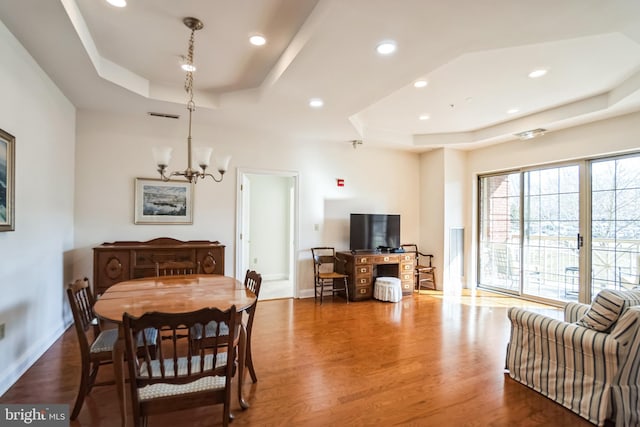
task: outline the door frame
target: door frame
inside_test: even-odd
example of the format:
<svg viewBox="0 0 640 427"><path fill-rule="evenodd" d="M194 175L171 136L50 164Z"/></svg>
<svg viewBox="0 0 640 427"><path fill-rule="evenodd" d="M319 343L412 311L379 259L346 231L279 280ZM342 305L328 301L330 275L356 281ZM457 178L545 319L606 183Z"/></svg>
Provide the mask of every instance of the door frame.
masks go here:
<svg viewBox="0 0 640 427"><path fill-rule="evenodd" d="M291 266L290 279L293 285L293 297L298 299L299 293L297 275L297 259L299 235L299 173L295 171L246 168L237 167L236 192L236 255L236 278L243 278L248 266L244 265L244 260L243 253L245 249L244 239L243 238L245 211L243 191L243 183L247 175L258 175L288 177L293 179L293 191L294 193L292 225L293 233L291 244L292 248L289 261Z"/></svg>

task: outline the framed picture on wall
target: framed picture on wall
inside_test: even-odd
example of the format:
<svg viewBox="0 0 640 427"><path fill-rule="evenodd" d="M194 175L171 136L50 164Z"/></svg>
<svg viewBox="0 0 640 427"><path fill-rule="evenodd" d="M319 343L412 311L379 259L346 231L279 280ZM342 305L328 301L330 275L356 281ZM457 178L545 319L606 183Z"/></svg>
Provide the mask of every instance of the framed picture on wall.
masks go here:
<svg viewBox="0 0 640 427"><path fill-rule="evenodd" d="M135 183L135 207L134 224L193 224L193 184L188 182L172 181L164 181L157 179L136 178Z"/></svg>
<svg viewBox="0 0 640 427"><path fill-rule="evenodd" d="M15 174L15 137L0 129L0 231L15 231L15 220L14 216L15 212L14 196L15 184L14 180Z"/></svg>

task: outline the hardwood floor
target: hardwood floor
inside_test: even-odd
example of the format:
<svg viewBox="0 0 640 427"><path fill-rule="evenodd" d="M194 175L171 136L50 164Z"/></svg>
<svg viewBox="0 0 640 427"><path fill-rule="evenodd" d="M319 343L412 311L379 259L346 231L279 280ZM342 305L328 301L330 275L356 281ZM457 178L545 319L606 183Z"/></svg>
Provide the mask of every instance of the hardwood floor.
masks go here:
<svg viewBox="0 0 640 427"><path fill-rule="evenodd" d="M562 317L557 309L493 294L477 292L473 295L444 295L440 292L422 291L395 304L372 301L345 304L344 300L328 298L322 306L311 299L261 301L258 306L253 333L253 356L259 382L253 385L248 375L245 379L245 396L252 407L243 412L235 399L232 405L233 425L286 426L378 426L401 425L426 426L592 426L587 421L506 376L503 369L509 329L506 313L508 306L516 305ZM73 403L79 378L80 359L74 332L71 327L22 378L0 398L0 403ZM118 409L113 386L96 387L87 399L78 419L72 426L118 426ZM192 426L221 425L220 406L150 417L149 426ZM111 366L101 369L100 377L107 380L112 375Z"/></svg>

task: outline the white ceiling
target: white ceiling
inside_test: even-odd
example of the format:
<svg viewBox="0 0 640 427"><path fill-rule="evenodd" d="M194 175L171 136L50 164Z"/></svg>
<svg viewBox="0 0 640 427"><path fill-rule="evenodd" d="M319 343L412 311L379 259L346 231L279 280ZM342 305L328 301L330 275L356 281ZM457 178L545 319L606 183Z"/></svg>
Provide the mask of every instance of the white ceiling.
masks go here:
<svg viewBox="0 0 640 427"><path fill-rule="evenodd" d="M179 0L128 0L127 8L118 9L101 0L18 0L0 2L0 19L78 108L144 114L150 111L185 115L184 72L179 69L180 56L186 54L189 31L181 19L191 15L204 21L204 29L196 33L195 54L196 121L247 127L290 135L295 138L343 142L361 138L365 144L386 145L418 151L444 146L471 148L514 139L513 133L540 127L552 130L640 110L640 0L542 0L532 1L496 0ZM383 58L374 51L379 41L392 39L399 47L394 54ZM266 47L249 46L248 35L261 32L269 39ZM322 109L308 108L309 98L320 97L326 102ZM537 68L549 69L546 77L529 79L528 73ZM428 86L419 90L412 86L416 79L427 79ZM430 115L428 120L417 119L422 114Z"/></svg>

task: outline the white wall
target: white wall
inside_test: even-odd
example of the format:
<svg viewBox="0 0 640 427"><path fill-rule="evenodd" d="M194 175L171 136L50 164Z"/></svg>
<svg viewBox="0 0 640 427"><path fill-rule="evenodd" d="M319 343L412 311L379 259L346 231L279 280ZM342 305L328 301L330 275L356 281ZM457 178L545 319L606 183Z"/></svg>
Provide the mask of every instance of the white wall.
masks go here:
<svg viewBox="0 0 640 427"><path fill-rule="evenodd" d="M445 187L445 149L437 149L422 154L420 158L420 179L416 186L419 190L420 198L420 237L417 243L421 252L434 255L433 264L436 268L436 282L438 289L443 289L443 275L445 263L444 241L445 219L445 204L446 200Z"/></svg>
<svg viewBox="0 0 640 427"><path fill-rule="evenodd" d="M217 240L226 245L225 268L227 276L235 272L236 168L299 171L299 213L297 282L302 296L312 296L312 267L309 248L320 245L332 245L339 249L348 249L348 213L358 211L398 213L402 215L402 241L416 240L419 231L418 204L415 185L419 175L419 154L362 146L355 151L349 143L298 141L243 129L209 127L196 123L194 127L194 145L210 140L218 151L233 155L230 168L222 183L200 182L195 187L194 225L133 225L134 177L155 177L155 167L151 158L151 147L158 145L170 145L175 147L170 169L185 168L186 130L183 120L160 119L141 114L137 117L86 111L78 113L77 139L76 219L77 275L92 275L92 247L106 241L123 240L143 240L164 236L180 239L204 239ZM345 178L345 187L337 187L336 178Z"/></svg>
<svg viewBox="0 0 640 427"><path fill-rule="evenodd" d="M71 279L71 253L73 249L75 109L0 21L0 91L2 98L0 105L0 127L16 137L15 200L15 232L0 232L0 322L5 324L5 338L0 341L0 395L61 335L70 320L64 287Z"/></svg>
<svg viewBox="0 0 640 427"><path fill-rule="evenodd" d="M421 198L420 207L420 235L419 248L422 253L434 254L433 264L436 268L436 282L438 289L450 289L454 286L459 288L464 285L459 275L450 277L449 234L451 228L465 228L465 240L467 233L466 226L469 216L469 202L467 195L466 152L448 148L442 148L423 153L420 160L420 181L419 185ZM426 263L426 259L420 261Z"/></svg>
<svg viewBox="0 0 640 427"><path fill-rule="evenodd" d="M454 228L463 228L465 232L465 239L467 239L468 231L466 225L470 217L469 210L473 207L469 204L470 200L467 196L469 187L467 179L466 168L466 159L467 153L463 151L452 149L444 149L444 219L443 238L444 242L443 253L445 257L444 262L445 264L442 273L443 283L448 283L451 287L459 288L463 286L463 278L460 271L456 267L454 259L451 259L450 252L451 245L450 240L450 231ZM469 243L465 242L465 249Z"/></svg>

